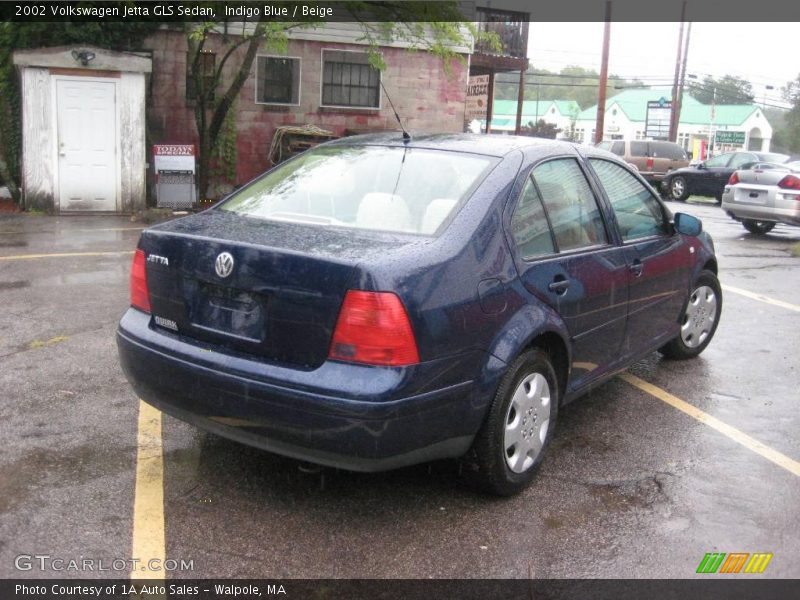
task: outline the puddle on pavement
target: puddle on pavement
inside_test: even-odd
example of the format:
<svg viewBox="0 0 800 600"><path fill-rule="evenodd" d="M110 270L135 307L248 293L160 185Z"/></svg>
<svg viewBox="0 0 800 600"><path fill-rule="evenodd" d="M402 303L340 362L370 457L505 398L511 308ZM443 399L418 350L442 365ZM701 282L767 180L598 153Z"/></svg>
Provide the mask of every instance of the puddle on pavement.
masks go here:
<svg viewBox="0 0 800 600"><path fill-rule="evenodd" d="M107 445L85 445L66 449L61 447L29 449L25 451L25 455L10 463L0 464L0 514L7 513L30 498L40 486L45 485L49 488L71 487L134 467L135 449L120 449L111 452ZM47 423L37 423L35 427L42 428L46 427ZM54 432L45 432L40 437L50 437Z"/></svg>
<svg viewBox="0 0 800 600"><path fill-rule="evenodd" d="M31 284L30 281L24 280L20 280L18 281L12 281L4 282L0 281L0 291L7 290L17 289L30 287Z"/></svg>

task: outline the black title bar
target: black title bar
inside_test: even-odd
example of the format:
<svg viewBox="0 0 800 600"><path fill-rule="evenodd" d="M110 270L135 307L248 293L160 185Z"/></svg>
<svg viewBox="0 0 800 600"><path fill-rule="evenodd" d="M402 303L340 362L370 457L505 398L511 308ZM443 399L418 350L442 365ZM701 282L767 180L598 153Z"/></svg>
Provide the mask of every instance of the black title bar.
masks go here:
<svg viewBox="0 0 800 600"><path fill-rule="evenodd" d="M475 13L490 3L486 0L431 1L427 0L364 1L336 0L307 1L231 0L209 1L141 0L94 1L12 0L0 2L0 20L23 22L69 21L74 22L179 22L255 20L262 18L278 22L345 22L357 20L388 21L479 21ZM686 5L686 20L700 22L741 22L800 21L800 2L792 0L687 0ZM502 10L529 14L532 22L580 22L605 20L606 0L504 0ZM684 0L611 0L611 20L617 22L674 22L679 21Z"/></svg>

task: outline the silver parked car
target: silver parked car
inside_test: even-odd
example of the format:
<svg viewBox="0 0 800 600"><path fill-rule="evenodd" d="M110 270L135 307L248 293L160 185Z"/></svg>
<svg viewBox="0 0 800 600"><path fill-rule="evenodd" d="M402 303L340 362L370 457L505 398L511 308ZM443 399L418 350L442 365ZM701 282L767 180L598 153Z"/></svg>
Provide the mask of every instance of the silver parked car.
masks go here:
<svg viewBox="0 0 800 600"><path fill-rule="evenodd" d="M800 162L791 162L779 165L771 164L758 164L749 169L737 170L730 177L724 189L722 199L722 207L729 216L741 222L748 231L755 234L767 234L778 223L800 226Z"/></svg>

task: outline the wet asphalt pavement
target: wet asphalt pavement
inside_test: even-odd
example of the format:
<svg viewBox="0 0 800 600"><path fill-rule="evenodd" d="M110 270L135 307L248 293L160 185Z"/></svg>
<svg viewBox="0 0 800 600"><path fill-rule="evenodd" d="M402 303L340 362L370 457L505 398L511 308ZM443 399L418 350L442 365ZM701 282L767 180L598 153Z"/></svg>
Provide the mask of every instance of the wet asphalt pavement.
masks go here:
<svg viewBox="0 0 800 600"><path fill-rule="evenodd" d="M194 560L194 570L172 573L169 577L532 577L691 577L706 552L772 552L774 556L763 577L800 577L800 478L673 407L617 378L561 411L555 437L534 485L517 497L502 500L483 496L465 485L455 462L443 462L374 475L300 469L298 463L218 438L164 416L164 500L167 558ZM66 217L0 216L0 256L49 254L45 257L0 261L0 439L0 577L49 577L81 574L14 568L19 554L111 560L130 558L136 461L138 402L118 366L114 334L117 321L128 305L128 268L140 229L125 217ZM726 291L721 324L710 347L695 361L669 362L654 353L633 367L630 372L795 460L800 460L800 334L800 312ZM800 228L778 227L768 237L755 238L712 204L669 205L701 217L716 241L723 284L799 305L800 258L790 257L789 246L800 241ZM52 256L77 252L95 255Z"/></svg>

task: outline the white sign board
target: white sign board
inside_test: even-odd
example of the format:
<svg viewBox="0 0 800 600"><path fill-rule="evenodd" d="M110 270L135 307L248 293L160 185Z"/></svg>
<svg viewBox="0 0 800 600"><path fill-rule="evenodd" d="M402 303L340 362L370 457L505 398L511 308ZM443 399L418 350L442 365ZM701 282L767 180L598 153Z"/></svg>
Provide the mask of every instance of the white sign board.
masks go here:
<svg viewBox="0 0 800 600"><path fill-rule="evenodd" d="M155 172L164 171L188 171L195 172L195 154L194 145L153 145L154 164Z"/></svg>
<svg viewBox="0 0 800 600"><path fill-rule="evenodd" d="M487 117L489 75L479 75L469 77L466 101L465 120L470 121L474 119L485 120Z"/></svg>
<svg viewBox="0 0 800 600"><path fill-rule="evenodd" d="M670 124L672 111L671 107L672 103L663 97L657 101L648 101L647 106L646 123L645 134L647 138L658 140L659 139L668 139L670 128Z"/></svg>

